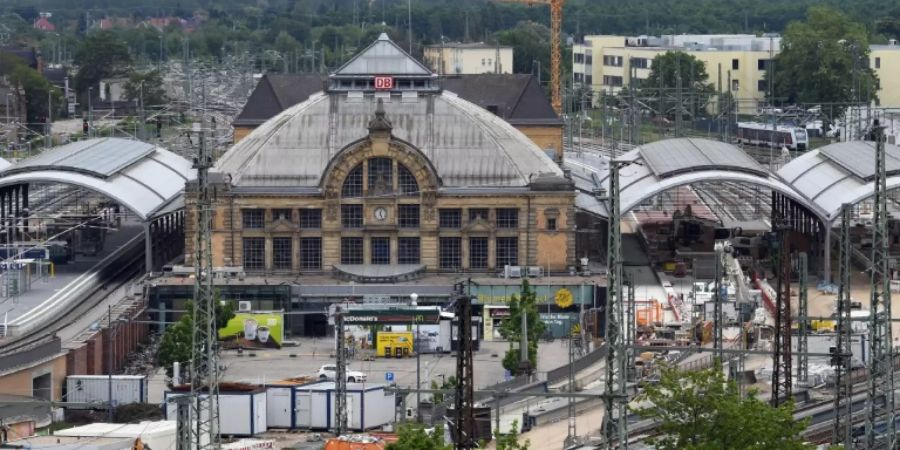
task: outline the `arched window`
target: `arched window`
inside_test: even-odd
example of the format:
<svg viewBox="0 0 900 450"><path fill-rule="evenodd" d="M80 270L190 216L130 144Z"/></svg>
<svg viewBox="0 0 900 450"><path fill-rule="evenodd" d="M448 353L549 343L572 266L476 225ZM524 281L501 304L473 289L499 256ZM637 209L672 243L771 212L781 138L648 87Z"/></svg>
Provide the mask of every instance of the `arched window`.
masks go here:
<svg viewBox="0 0 900 450"><path fill-rule="evenodd" d="M361 197L363 194L363 169L361 163L348 174L344 181L341 193L342 197Z"/></svg>
<svg viewBox="0 0 900 450"><path fill-rule="evenodd" d="M416 179L411 172L405 166L398 164L398 182L400 193L403 195L419 195L419 188Z"/></svg>

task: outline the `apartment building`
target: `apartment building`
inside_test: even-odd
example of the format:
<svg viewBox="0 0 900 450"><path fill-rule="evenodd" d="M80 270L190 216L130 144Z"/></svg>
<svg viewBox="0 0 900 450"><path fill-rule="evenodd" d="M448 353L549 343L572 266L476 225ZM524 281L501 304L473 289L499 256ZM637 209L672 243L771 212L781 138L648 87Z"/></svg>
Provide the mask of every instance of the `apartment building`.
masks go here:
<svg viewBox="0 0 900 450"><path fill-rule="evenodd" d="M513 72L513 47L492 45L481 43L444 43L435 45L426 46L424 50L424 60L428 67L434 72L440 75L459 75L492 73L509 74Z"/></svg>
<svg viewBox="0 0 900 450"><path fill-rule="evenodd" d="M634 82L636 86L649 76L653 59L658 55L671 51L682 51L692 55L705 63L708 76L705 82L717 85L721 68L722 90L728 89L738 101L740 113L754 113L765 99L768 86L765 77L769 61L780 49L780 36L757 37L753 35L681 35L628 37L624 36L586 36L583 43L575 44L573 51L573 82L577 85L589 85L596 94L602 92L613 94ZM690 81L692 74L682 74L686 86Z"/></svg>
<svg viewBox="0 0 900 450"><path fill-rule="evenodd" d="M900 70L900 46L896 40L892 39L888 45L872 45L870 48L869 63L869 67L873 69L879 79L876 104L878 106L891 107L900 107L900 77L896 77Z"/></svg>

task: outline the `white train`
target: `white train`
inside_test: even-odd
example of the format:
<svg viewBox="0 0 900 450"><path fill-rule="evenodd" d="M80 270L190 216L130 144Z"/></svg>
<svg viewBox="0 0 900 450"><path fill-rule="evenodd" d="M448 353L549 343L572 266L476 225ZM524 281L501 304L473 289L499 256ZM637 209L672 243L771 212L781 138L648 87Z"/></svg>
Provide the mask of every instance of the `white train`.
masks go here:
<svg viewBox="0 0 900 450"><path fill-rule="evenodd" d="M739 122L737 129L737 138L739 143L743 144L767 147L785 147L791 150L806 150L809 145L808 134L804 128L795 127L777 126L774 131L770 125L760 123L744 122Z"/></svg>

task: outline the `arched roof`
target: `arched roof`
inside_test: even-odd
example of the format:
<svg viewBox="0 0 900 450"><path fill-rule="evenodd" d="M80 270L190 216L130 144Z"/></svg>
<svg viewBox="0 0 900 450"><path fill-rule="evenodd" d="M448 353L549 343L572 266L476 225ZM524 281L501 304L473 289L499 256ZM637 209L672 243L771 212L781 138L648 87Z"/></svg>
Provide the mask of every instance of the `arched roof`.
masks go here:
<svg viewBox="0 0 900 450"><path fill-rule="evenodd" d="M0 170L0 186L38 182L60 183L80 186L102 194L118 202L133 212L143 220L151 219L182 201L185 183L196 178L190 162L180 156L149 143L118 138L99 138L75 142L47 150L35 156L18 162Z"/></svg>
<svg viewBox="0 0 900 450"><path fill-rule="evenodd" d="M376 98L383 99L386 116L393 126L392 135L416 148L431 162L442 182L442 189L464 188L499 189L527 187L537 175L563 177L562 170L529 138L494 114L447 91L435 94L410 92L403 95L375 95L358 92L334 92L314 94L309 99L286 110L266 122L226 152L216 163L216 171L230 175L235 191L318 192L322 176L329 163L344 147L368 135L367 125L376 110Z"/></svg>
<svg viewBox="0 0 900 450"><path fill-rule="evenodd" d="M874 195L875 162L875 142L852 141L832 144L808 152L788 163L778 171L779 177L807 199L808 203L821 210L830 223L839 217L842 204L855 204ZM886 158L887 186L889 190L900 188L900 147L893 145L886 145Z"/></svg>
<svg viewBox="0 0 900 450"><path fill-rule="evenodd" d="M808 201L790 185L760 166L741 149L731 144L704 139L677 138L659 141L637 148L617 158L618 161L630 162L620 169L621 201L621 213L628 212L644 201L664 191L677 187L702 182L736 182L757 185L776 191L808 207ZM596 198L598 192L608 192L608 160L598 155L569 153L564 160L566 168L570 169L577 189L580 193L576 199L576 206L604 217L608 217L606 203ZM814 207L810 210L822 219L825 215Z"/></svg>

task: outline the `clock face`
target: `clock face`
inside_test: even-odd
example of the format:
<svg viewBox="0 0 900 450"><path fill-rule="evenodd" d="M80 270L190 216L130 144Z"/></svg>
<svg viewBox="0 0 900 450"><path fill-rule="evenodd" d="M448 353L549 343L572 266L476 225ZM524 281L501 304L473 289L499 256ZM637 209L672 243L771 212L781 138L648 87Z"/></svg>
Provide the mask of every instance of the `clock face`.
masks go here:
<svg viewBox="0 0 900 450"><path fill-rule="evenodd" d="M379 207L374 210L374 216L376 220L380 221L384 221L387 217L387 212L386 208L382 207Z"/></svg>

